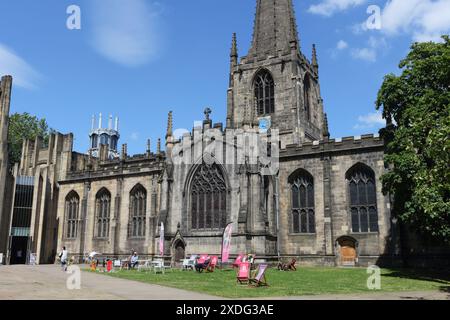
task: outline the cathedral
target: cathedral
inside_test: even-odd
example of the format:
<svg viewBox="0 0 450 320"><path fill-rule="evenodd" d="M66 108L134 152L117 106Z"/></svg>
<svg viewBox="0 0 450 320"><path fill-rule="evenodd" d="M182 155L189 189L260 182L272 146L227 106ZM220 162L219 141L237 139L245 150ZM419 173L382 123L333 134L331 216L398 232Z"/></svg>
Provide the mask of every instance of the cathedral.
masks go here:
<svg viewBox="0 0 450 320"><path fill-rule="evenodd" d="M319 65L315 45L309 59L302 52L292 0L257 0L252 44L246 56L239 57L236 34L232 37L226 119L225 123L213 123L210 109L205 110L203 123L181 137L174 137L173 123L177 115L169 112L165 140L159 140L154 151L149 140L145 154L128 155L127 144L119 145L120 138L118 120L110 117L104 126L101 116L92 119L89 151L83 152L73 151L73 134L51 133L47 144L39 137L23 142L21 162L8 170L7 133L12 77L2 77L0 93L0 239L0 253L4 253L6 263L28 263L31 253L39 264L53 263L58 249L65 245L71 256L80 261L90 252L95 251L111 257L126 257L134 249L142 257L160 256L158 244L162 235L165 245L164 258L175 263L192 254L220 254L222 237L226 224L233 223L231 254L253 253L260 262L295 258L302 264L334 266L383 263L398 252L398 239L390 214L390 199L383 194L380 178L385 172L383 140L373 134L335 139L331 138L320 90ZM161 222L166 230L160 235Z"/></svg>

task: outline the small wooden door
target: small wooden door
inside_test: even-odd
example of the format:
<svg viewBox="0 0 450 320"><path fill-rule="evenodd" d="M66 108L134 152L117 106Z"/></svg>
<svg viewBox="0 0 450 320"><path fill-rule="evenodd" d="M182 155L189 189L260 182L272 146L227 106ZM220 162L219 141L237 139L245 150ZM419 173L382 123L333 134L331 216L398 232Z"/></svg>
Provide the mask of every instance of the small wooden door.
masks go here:
<svg viewBox="0 0 450 320"><path fill-rule="evenodd" d="M348 246L342 246L341 249L341 261L342 265L349 265L354 266L356 261L356 251L354 247Z"/></svg>
<svg viewBox="0 0 450 320"><path fill-rule="evenodd" d="M182 241L178 241L176 244L175 249L175 263L177 264L184 259L185 259L185 249L184 245Z"/></svg>

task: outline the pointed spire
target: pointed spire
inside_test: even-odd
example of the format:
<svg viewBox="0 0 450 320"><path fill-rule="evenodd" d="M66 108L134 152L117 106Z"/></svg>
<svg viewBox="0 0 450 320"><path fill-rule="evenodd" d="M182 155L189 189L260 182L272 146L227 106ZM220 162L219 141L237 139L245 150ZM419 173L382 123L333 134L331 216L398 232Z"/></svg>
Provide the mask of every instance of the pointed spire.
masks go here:
<svg viewBox="0 0 450 320"><path fill-rule="evenodd" d="M102 127L102 113L100 113L99 116L99 127L97 128L101 129Z"/></svg>
<svg viewBox="0 0 450 320"><path fill-rule="evenodd" d="M232 40L232 45L231 52L230 56L233 57L238 57L237 40L237 38L236 33L233 33Z"/></svg>
<svg viewBox="0 0 450 320"><path fill-rule="evenodd" d="M238 65L238 53L237 46L236 33L233 33L232 41L232 45L230 55L230 69L229 82L229 86L230 88L233 87L233 77L235 70L235 69Z"/></svg>
<svg viewBox="0 0 450 320"><path fill-rule="evenodd" d="M328 122L327 114L325 113L324 112L323 127L323 137L326 141L327 140L331 137L330 136Z"/></svg>
<svg viewBox="0 0 450 320"><path fill-rule="evenodd" d="M300 47L298 38L298 34L295 14L292 2L292 0L257 0L257 5L254 25L253 40L249 55L263 56L272 55L277 56L279 52L289 52L294 49L296 50Z"/></svg>
<svg viewBox="0 0 450 320"><path fill-rule="evenodd" d="M113 120L113 116L111 115L109 115L108 128L110 130L112 130Z"/></svg>
<svg viewBox="0 0 450 320"><path fill-rule="evenodd" d="M149 156L151 153L151 139L147 139L147 149L146 151Z"/></svg>
<svg viewBox="0 0 450 320"><path fill-rule="evenodd" d="M95 115L92 115L91 129L92 131L95 130Z"/></svg>
<svg viewBox="0 0 450 320"><path fill-rule="evenodd" d="M232 58L236 58L237 61L238 55L237 42L236 33L233 33L232 40L232 44L230 56Z"/></svg>
<svg viewBox="0 0 450 320"><path fill-rule="evenodd" d="M311 63L313 67L316 72L317 73L318 73L318 69L319 67L318 63L316 47L314 43L312 49L312 58Z"/></svg>
<svg viewBox="0 0 450 320"><path fill-rule="evenodd" d="M161 140L162 139L158 138L157 145L157 153L158 155L161 154Z"/></svg>
<svg viewBox="0 0 450 320"><path fill-rule="evenodd" d="M167 126L166 141L167 139L167 138L172 137L173 133L173 113L171 110L168 115L168 119Z"/></svg>
<svg viewBox="0 0 450 320"><path fill-rule="evenodd" d="M117 116L115 119L115 131L118 131L119 129L119 119Z"/></svg>
<svg viewBox="0 0 450 320"><path fill-rule="evenodd" d="M125 160L127 157L127 144L123 144L122 146L122 150L121 155L122 160Z"/></svg>

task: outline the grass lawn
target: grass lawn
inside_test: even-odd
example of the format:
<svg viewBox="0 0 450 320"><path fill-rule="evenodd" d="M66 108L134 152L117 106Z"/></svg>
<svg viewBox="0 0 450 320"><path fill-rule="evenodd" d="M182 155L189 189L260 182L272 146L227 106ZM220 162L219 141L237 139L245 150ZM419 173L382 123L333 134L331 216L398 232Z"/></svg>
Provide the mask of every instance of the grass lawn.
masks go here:
<svg viewBox="0 0 450 320"><path fill-rule="evenodd" d="M269 286L256 288L237 284L235 271L229 270L217 270L213 273L200 273L189 271L172 270L162 274L155 274L151 272L119 271L105 275L177 288L184 289L227 298L247 298L293 296L327 294L335 294L381 292L369 290L366 285L368 276L366 268L341 268L301 267L295 272L286 272L270 269L265 273ZM381 269L381 291L405 291L450 290L450 275L430 272L394 269Z"/></svg>

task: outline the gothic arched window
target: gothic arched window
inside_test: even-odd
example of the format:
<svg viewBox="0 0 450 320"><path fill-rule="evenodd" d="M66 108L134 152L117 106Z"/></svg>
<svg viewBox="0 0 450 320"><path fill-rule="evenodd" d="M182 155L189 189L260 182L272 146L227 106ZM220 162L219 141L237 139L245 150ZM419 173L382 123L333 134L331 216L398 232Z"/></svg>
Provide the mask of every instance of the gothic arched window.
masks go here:
<svg viewBox="0 0 450 320"><path fill-rule="evenodd" d="M290 180L292 195L292 231L295 233L315 233L315 215L314 192L314 183L313 178L309 173L304 170L299 170Z"/></svg>
<svg viewBox="0 0 450 320"><path fill-rule="evenodd" d="M375 175L372 169L365 165L361 164L357 164L348 171L346 175L349 187L350 208L352 228L352 232L356 233L363 232L378 232L378 217L376 201Z"/></svg>
<svg viewBox="0 0 450 320"><path fill-rule="evenodd" d="M193 230L219 229L226 227L227 217L227 189L224 177L221 170L218 165L215 164L211 165L201 164L195 173L191 183L191 226Z"/></svg>
<svg viewBox="0 0 450 320"><path fill-rule="evenodd" d="M91 139L92 141L91 149L92 148L98 148L98 136L97 134L93 134Z"/></svg>
<svg viewBox="0 0 450 320"><path fill-rule="evenodd" d="M66 227L66 238L70 239L74 239L78 237L79 214L79 205L80 199L78 195L75 191L71 191L67 196L65 200L65 205Z"/></svg>
<svg viewBox="0 0 450 320"><path fill-rule="evenodd" d="M310 121L311 119L311 88L310 79L308 75L306 75L304 79L303 91L304 107L304 111L306 116L306 120Z"/></svg>
<svg viewBox="0 0 450 320"><path fill-rule="evenodd" d="M139 184L133 188L130 193L130 204L129 208L130 212L129 225L128 232L129 230L129 237L145 237L146 223L146 207L147 193L145 189L142 185Z"/></svg>
<svg viewBox="0 0 450 320"><path fill-rule="evenodd" d="M269 72L264 70L256 74L254 82L255 101L257 109L259 115L271 114L275 112L275 101L274 82L273 78Z"/></svg>
<svg viewBox="0 0 450 320"><path fill-rule="evenodd" d="M95 217L95 237L100 238L108 238L109 236L110 217L111 201L111 194L107 189L103 188L98 192L96 196Z"/></svg>

